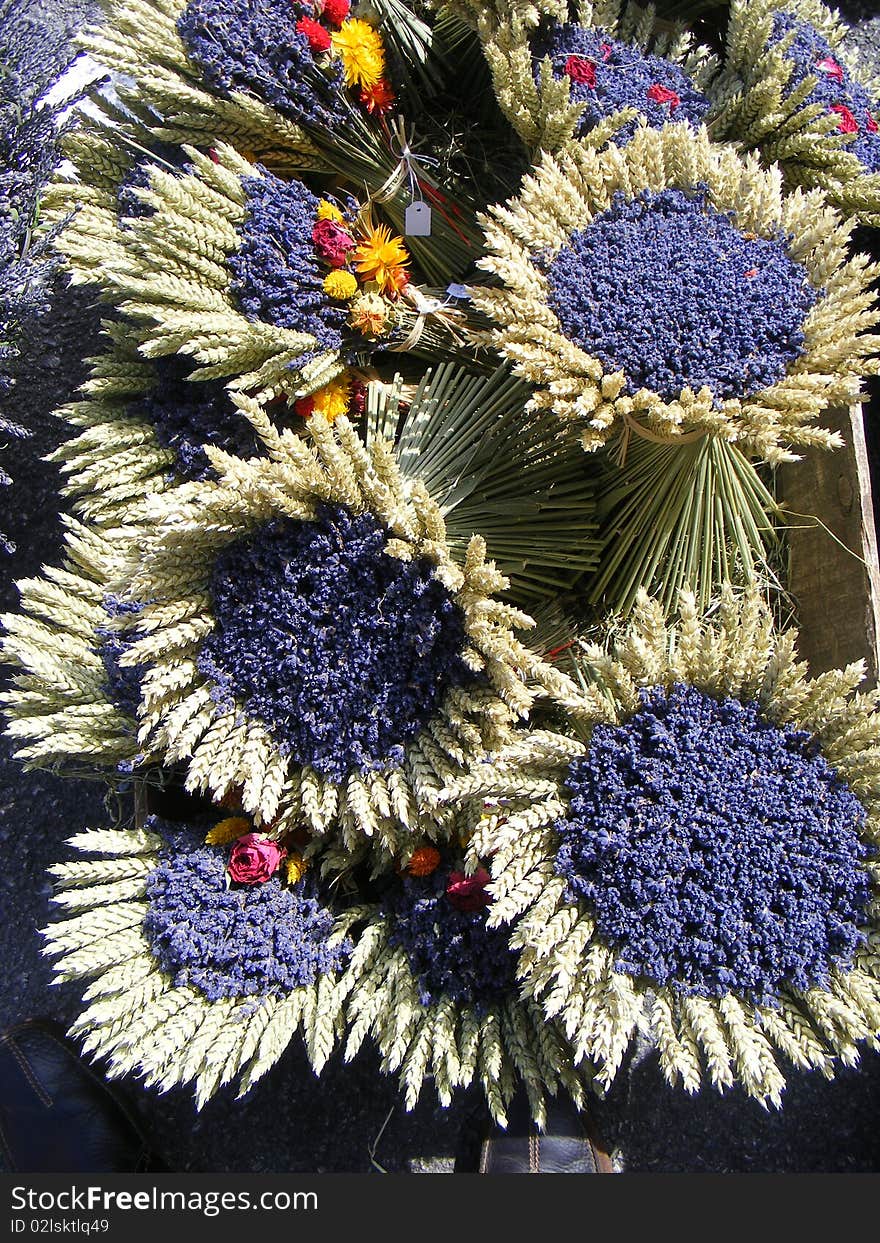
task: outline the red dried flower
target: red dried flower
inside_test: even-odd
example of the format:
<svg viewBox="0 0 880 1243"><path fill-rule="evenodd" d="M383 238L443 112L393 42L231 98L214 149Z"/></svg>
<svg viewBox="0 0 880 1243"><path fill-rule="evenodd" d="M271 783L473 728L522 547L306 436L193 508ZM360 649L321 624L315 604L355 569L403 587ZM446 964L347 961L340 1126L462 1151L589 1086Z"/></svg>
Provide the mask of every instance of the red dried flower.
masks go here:
<svg viewBox="0 0 880 1243"><path fill-rule="evenodd" d="M354 238L335 221L327 219L317 221L312 230L312 238L319 256L332 267L341 267L345 264L347 255L356 245Z"/></svg>
<svg viewBox="0 0 880 1243"><path fill-rule="evenodd" d="M830 107L830 111L839 115L840 117L838 128L842 133L855 133L859 132L859 127L856 119L853 113L846 105L840 104L835 104Z"/></svg>
<svg viewBox="0 0 880 1243"><path fill-rule="evenodd" d="M358 380L352 381L349 409L349 419L356 419L362 417L365 412L366 404L366 388L365 384Z"/></svg>
<svg viewBox="0 0 880 1243"><path fill-rule="evenodd" d="M315 403L313 396L305 396L294 401L294 410L297 415L303 418L309 418L314 410Z"/></svg>
<svg viewBox="0 0 880 1243"><path fill-rule="evenodd" d="M317 53L328 51L331 46L331 37L330 32L316 21L307 17L301 17L296 24L296 30L300 33L305 35L312 51Z"/></svg>
<svg viewBox="0 0 880 1243"><path fill-rule="evenodd" d="M360 101L370 114L384 115L396 102L396 96L389 83L385 79L381 79L370 87L363 87L360 92Z"/></svg>
<svg viewBox="0 0 880 1243"><path fill-rule="evenodd" d="M286 849L280 847L276 842L251 832L239 838L233 846L227 870L232 880L237 883L250 884L264 883L277 871L282 861L287 855Z"/></svg>
<svg viewBox="0 0 880 1243"><path fill-rule="evenodd" d="M564 73L576 82L585 84L593 88L596 83L596 68L594 62L578 56L570 55L565 62Z"/></svg>
<svg viewBox="0 0 880 1243"><path fill-rule="evenodd" d="M656 83L649 88L647 95L648 99L660 104L667 103L670 105L670 109L673 110L680 104L680 98L676 92L658 83Z"/></svg>
<svg viewBox="0 0 880 1243"><path fill-rule="evenodd" d="M600 45L600 49L602 53L603 61L608 61L613 51L612 45L606 42L602 42Z"/></svg>
<svg viewBox="0 0 880 1243"><path fill-rule="evenodd" d="M333 25L340 26L348 16L351 8L350 0L324 0L321 9L321 13L324 18Z"/></svg>
<svg viewBox="0 0 880 1243"><path fill-rule="evenodd" d="M878 131L878 124L870 113L866 113L867 120L866 121L866 127L868 132L875 133Z"/></svg>
<svg viewBox="0 0 880 1243"><path fill-rule="evenodd" d="M489 906L492 900L485 888L491 878L485 869L478 869L473 875L467 876L462 872L451 872L446 886L446 895L450 903L459 910L467 913L479 911Z"/></svg>
<svg viewBox="0 0 880 1243"><path fill-rule="evenodd" d="M440 863L441 857L440 853L436 848L429 846L423 846L414 851L407 866L407 870L411 876L422 877L427 876L434 872Z"/></svg>

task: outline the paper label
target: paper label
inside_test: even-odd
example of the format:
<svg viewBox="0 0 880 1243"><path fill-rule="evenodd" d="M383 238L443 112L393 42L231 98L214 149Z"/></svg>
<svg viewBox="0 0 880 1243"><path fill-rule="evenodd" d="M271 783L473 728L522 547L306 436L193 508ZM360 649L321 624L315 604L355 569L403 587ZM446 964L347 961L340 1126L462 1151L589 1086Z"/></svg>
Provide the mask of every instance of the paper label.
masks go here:
<svg viewBox="0 0 880 1243"><path fill-rule="evenodd" d="M406 208L405 217L405 236L431 236L431 207L423 201L414 201Z"/></svg>

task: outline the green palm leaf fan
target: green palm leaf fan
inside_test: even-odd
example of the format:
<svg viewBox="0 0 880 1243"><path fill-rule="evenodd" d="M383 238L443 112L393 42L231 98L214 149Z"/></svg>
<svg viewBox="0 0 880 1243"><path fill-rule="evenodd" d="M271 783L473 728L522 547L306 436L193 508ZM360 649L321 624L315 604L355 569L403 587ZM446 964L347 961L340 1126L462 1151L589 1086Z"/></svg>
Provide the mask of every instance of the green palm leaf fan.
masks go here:
<svg viewBox="0 0 880 1243"><path fill-rule="evenodd" d="M420 480L440 507L450 547L462 555L474 530L486 540L488 554L510 582L507 594L527 609L572 589L598 567L602 543L595 509L596 469L579 451L576 435L560 437L557 421L551 416L527 411L530 388L503 366L488 376L448 362L423 375L416 385L371 383L367 392L367 440L380 436L393 441L400 472L405 481Z"/></svg>

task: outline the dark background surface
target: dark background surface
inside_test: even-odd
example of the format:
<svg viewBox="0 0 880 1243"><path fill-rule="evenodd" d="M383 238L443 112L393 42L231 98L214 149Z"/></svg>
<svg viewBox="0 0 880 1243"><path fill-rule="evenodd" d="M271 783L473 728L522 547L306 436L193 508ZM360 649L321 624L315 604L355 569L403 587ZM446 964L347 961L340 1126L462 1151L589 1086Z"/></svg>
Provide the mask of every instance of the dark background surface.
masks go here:
<svg viewBox="0 0 880 1243"><path fill-rule="evenodd" d="M317 1080L295 1042L272 1072L241 1102L226 1088L197 1115L188 1088L160 1095L129 1080L118 1088L138 1114L170 1168L177 1171L333 1172L451 1170L455 1149L482 1124L479 1096L466 1093L445 1111L426 1092L414 1113L406 1114L394 1080L381 1075L377 1058L367 1051L346 1067L337 1056ZM650 1048L637 1048L621 1072L609 1097L591 1108L619 1169L636 1172L863 1172L880 1170L880 1056L866 1051L858 1068L846 1069L830 1084L817 1075L790 1074L783 1112L765 1111L736 1089L722 1096L708 1088L693 1098L665 1086ZM67 1024L78 1013L79 997L76 987L50 988L50 969L41 957L38 931L51 917L46 866L71 856L62 842L75 832L109 822L99 784L22 771L0 739L0 1026L33 1015L50 1015ZM82 359L96 350L99 313L90 294L68 290L58 282L51 315L33 328L18 366L18 381L5 412L31 429L31 438L6 448L2 462L16 482L0 494L0 524L19 546L13 557L0 559L0 606L4 612L17 606L16 579L37 573L41 564L57 562L60 542L56 469L40 460L65 434L52 412L84 377ZM92 8L87 0L20 0L48 28L72 33ZM866 61L880 71L880 18L874 5L849 5L844 9ZM867 423L873 461L880 464L874 414L869 407Z"/></svg>

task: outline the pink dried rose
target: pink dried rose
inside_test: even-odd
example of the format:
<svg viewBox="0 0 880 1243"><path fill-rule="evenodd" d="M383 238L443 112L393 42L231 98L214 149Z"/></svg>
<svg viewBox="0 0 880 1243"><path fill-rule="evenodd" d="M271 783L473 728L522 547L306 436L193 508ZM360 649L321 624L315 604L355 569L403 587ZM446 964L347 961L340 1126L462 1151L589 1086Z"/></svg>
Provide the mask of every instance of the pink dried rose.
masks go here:
<svg viewBox="0 0 880 1243"><path fill-rule="evenodd" d="M233 845L227 870L232 881L243 884L255 884L264 883L277 871L287 854L287 850L279 846L276 842L256 833L249 833L239 838Z"/></svg>
<svg viewBox="0 0 880 1243"><path fill-rule="evenodd" d="M450 903L462 912L476 912L490 906L492 899L485 889L490 880L488 872L481 868L472 875L467 877L463 872L454 871L450 873L446 888L446 895Z"/></svg>
<svg viewBox="0 0 880 1243"><path fill-rule="evenodd" d="M316 249L320 257L332 267L341 267L345 264L348 253L357 245L354 238L335 221L327 219L317 221L312 230L312 238Z"/></svg>
<svg viewBox="0 0 880 1243"><path fill-rule="evenodd" d="M844 79L844 75L842 67L831 56L817 62L815 66L828 76L842 84Z"/></svg>

